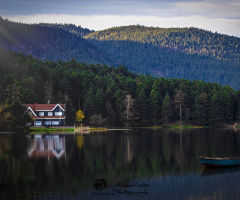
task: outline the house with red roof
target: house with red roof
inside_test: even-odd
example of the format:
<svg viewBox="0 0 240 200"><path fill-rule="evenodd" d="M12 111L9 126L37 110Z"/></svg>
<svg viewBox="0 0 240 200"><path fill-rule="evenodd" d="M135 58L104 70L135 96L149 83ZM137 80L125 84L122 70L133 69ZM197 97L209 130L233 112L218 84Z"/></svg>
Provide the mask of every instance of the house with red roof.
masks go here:
<svg viewBox="0 0 240 200"><path fill-rule="evenodd" d="M28 138L31 142L28 143L30 144L28 147L28 156L32 158L37 158L44 157L49 159L54 157L58 159L65 155L66 157L65 144L65 138L64 136L54 135L35 135L33 136L34 138L32 142L32 137L30 138Z"/></svg>
<svg viewBox="0 0 240 200"><path fill-rule="evenodd" d="M27 107L27 112L31 114L35 120L33 125L36 126L61 126L65 125L65 104L39 104L35 103L33 104L24 104L25 107Z"/></svg>

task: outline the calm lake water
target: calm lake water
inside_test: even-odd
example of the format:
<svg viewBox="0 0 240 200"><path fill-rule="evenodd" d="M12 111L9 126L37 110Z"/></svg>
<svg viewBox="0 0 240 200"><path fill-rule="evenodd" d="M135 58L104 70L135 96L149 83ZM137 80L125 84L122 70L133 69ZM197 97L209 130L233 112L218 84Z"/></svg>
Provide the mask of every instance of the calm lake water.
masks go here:
<svg viewBox="0 0 240 200"><path fill-rule="evenodd" d="M233 156L240 156L240 130L210 129L174 130L142 130L120 131L111 131L104 133L92 133L87 135L57 134L26 135L22 134L0 134L0 200L21 199L34 199L38 200L47 199L131 199L144 199L183 200L187 199L196 200L233 200L240 199L240 167L225 168L206 170L202 168L196 156L210 156L214 157Z"/></svg>

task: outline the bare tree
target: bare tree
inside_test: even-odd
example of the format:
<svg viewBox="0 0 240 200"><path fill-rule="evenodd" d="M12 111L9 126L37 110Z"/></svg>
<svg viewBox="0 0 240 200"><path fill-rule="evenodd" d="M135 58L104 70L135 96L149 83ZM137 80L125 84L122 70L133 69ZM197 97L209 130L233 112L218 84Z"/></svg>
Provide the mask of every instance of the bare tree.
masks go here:
<svg viewBox="0 0 240 200"><path fill-rule="evenodd" d="M132 110L134 105L134 101L131 95L132 94L127 94L125 99L124 100L124 107L125 109L123 113L124 117L124 122L125 120L127 124L127 128L129 126L129 122L131 119L133 115L133 114Z"/></svg>
<svg viewBox="0 0 240 200"><path fill-rule="evenodd" d="M6 89L7 94L8 92L8 96L12 101L12 105L14 105L16 100L18 100L16 101L20 100L20 94L21 96L20 92L20 88L21 87L17 86L16 81L15 83L7 86Z"/></svg>
<svg viewBox="0 0 240 200"><path fill-rule="evenodd" d="M174 100L175 108L178 109L179 107L180 122L182 126L182 112L185 101L184 96L184 94L182 90L178 90L174 98Z"/></svg>
<svg viewBox="0 0 240 200"><path fill-rule="evenodd" d="M89 118L90 121L88 122L92 125L97 125L99 127L101 125L105 125L107 123L107 119L102 117L102 116L100 113L99 115L95 114L93 115Z"/></svg>
<svg viewBox="0 0 240 200"><path fill-rule="evenodd" d="M45 95L44 99L47 103L49 101L50 103L53 97L53 86L52 82L46 82L44 87L45 89Z"/></svg>

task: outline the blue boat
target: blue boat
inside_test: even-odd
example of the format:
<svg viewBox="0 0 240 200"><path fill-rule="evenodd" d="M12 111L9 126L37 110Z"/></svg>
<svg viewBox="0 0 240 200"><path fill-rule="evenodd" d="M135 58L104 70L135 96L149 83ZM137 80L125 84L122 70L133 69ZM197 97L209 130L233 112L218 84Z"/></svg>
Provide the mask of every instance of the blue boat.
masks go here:
<svg viewBox="0 0 240 200"><path fill-rule="evenodd" d="M240 157L234 158L229 158L225 157L223 158L218 158L202 157L198 157L198 159L199 159L202 166L205 167L227 167L236 166L240 165Z"/></svg>

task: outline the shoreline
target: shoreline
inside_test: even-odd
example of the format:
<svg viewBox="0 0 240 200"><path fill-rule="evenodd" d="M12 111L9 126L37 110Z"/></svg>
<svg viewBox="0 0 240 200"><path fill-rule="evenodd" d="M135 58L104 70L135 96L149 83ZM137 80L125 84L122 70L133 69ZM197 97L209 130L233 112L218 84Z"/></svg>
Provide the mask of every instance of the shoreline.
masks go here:
<svg viewBox="0 0 240 200"><path fill-rule="evenodd" d="M116 128L112 127L111 128L99 127L90 127L90 130L88 131L84 131L74 130L74 126L67 126L55 127L57 126L51 127L30 127L28 131L30 133L41 133L59 132L69 132L73 133L90 132L97 132L116 131L127 131L137 129L200 129L219 128L236 129L240 128L240 126L228 125L215 127L207 126L193 126L195 125L190 126L170 125L163 125L165 126L161 126L141 127L120 127ZM17 133L16 131L0 131L0 134L8 134Z"/></svg>

